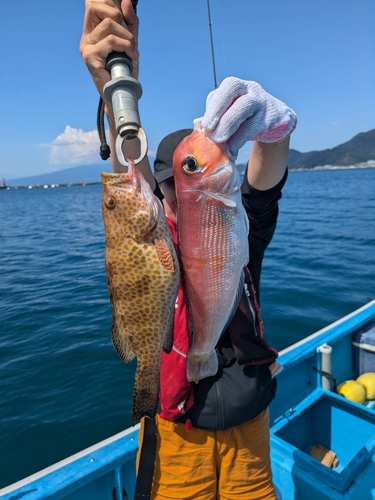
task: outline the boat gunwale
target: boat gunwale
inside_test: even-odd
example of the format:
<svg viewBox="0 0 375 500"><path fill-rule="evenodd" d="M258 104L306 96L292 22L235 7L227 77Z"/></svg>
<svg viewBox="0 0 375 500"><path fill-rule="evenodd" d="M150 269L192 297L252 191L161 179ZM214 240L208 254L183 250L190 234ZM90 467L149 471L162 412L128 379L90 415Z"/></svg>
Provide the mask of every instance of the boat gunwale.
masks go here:
<svg viewBox="0 0 375 500"><path fill-rule="evenodd" d="M129 437L130 441L134 443L134 448L138 449L138 432L141 424L137 424L136 426L128 428L120 432L82 450L35 473L24 478L1 489L0 490L0 498L2 499L4 495L15 492L17 489L20 494L23 488L32 484L40 481L47 476L67 467L71 464L94 454L102 451L114 443L116 443ZM100 469L104 468L107 465L113 463L116 459L111 455L108 459L106 464L101 463ZM98 468L95 457L91 457L93 473ZM88 475L86 469L84 476ZM70 479L75 481L77 477ZM33 495L33 499L39 498ZM82 474L78 474L80 477ZM68 481L66 485L68 487ZM61 492L61 489L57 491ZM41 498L45 498L43 495Z"/></svg>

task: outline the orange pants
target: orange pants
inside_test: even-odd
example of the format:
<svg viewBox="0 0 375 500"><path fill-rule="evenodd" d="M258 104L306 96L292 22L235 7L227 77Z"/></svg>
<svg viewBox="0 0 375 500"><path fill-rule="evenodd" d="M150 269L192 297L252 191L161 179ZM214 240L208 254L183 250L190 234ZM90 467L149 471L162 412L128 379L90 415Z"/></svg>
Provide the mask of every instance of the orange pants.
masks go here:
<svg viewBox="0 0 375 500"><path fill-rule="evenodd" d="M190 433L185 430L184 424L167 421L157 416L156 420L158 437L154 477L151 500L276 500L270 465L269 426L268 409L253 420L238 426L222 431L205 431L194 427ZM143 432L142 421L140 437L142 443Z"/></svg>

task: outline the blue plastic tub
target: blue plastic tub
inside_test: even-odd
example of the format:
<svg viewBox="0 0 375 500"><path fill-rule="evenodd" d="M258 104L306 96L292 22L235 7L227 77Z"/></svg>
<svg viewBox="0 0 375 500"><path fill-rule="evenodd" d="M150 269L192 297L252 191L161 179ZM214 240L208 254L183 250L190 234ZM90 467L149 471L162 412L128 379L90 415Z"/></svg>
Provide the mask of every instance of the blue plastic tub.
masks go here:
<svg viewBox="0 0 375 500"><path fill-rule="evenodd" d="M352 403L332 393L322 391L318 398L310 397L284 421L277 424L274 434L279 443L280 451L309 472L319 481L325 482L339 491L345 491L359 472L364 470L375 451L375 414L367 409ZM336 453L339 463L337 467L333 469L326 467L309 455L314 445L320 445Z"/></svg>
<svg viewBox="0 0 375 500"><path fill-rule="evenodd" d="M373 323L354 333L352 339L354 366L354 374L355 378L364 373L371 372L375 372L375 324Z"/></svg>

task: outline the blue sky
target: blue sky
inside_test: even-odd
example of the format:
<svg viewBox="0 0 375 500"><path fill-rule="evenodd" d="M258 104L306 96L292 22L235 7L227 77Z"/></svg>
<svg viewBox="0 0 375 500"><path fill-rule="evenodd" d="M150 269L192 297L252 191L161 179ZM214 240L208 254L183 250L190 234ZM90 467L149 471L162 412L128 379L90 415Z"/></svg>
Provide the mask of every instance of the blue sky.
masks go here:
<svg viewBox="0 0 375 500"><path fill-rule="evenodd" d="M218 81L230 75L257 81L268 91L291 106L298 113L299 123L290 146L302 152L330 148L348 140L358 133L375 128L375 0L210 0ZM84 13L84 0L0 0L1 95L0 145L1 149L0 176L9 179L48 172L86 163L100 163L96 130L97 93L78 51ZM191 126L193 119L203 114L205 99L214 86L206 0L139 0L141 69L140 78L144 93L140 102L142 125L148 135L151 156L164 135L176 129ZM240 153L239 162L245 161L251 146L246 144ZM110 169L103 161L103 170Z"/></svg>

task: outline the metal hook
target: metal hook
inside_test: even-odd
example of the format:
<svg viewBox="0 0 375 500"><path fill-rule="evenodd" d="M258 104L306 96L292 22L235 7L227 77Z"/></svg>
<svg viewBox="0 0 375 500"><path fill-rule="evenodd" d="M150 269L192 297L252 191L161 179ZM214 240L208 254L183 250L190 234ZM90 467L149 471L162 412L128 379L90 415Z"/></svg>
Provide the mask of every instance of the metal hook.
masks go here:
<svg viewBox="0 0 375 500"><path fill-rule="evenodd" d="M140 155L138 159L134 159L134 164L140 163L145 157L147 153L148 149L147 137L143 129L139 127L138 132L138 138L140 142ZM129 164L124 155L122 146L123 146L124 141L128 139L125 137L121 137L119 134L116 139L115 145L117 158L121 165L122 165L128 168Z"/></svg>

